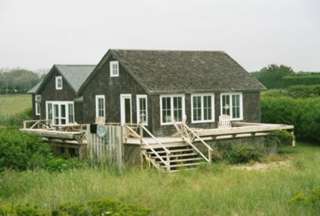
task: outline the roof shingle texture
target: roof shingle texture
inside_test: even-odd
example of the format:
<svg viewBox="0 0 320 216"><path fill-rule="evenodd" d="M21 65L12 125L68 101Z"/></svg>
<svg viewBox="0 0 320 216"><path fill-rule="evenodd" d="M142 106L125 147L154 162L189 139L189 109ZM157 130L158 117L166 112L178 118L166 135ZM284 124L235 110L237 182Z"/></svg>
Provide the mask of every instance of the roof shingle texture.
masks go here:
<svg viewBox="0 0 320 216"><path fill-rule="evenodd" d="M253 90L260 90L264 88L260 82L250 76L248 72L243 69L238 63L225 53L220 51L170 51L148 50L112 50L112 55L116 57L119 61L130 73L133 77L151 93L162 93L181 92L190 93L195 92L218 91Z"/></svg>

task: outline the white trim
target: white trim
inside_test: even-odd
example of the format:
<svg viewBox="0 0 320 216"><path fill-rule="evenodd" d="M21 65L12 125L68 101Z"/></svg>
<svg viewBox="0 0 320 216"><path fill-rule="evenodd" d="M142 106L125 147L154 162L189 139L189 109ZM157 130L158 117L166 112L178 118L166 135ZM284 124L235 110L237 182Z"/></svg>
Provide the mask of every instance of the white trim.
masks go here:
<svg viewBox="0 0 320 216"><path fill-rule="evenodd" d="M181 97L182 99L182 120L185 116L185 95L183 94L168 94L166 95L160 95L160 125L173 125L174 123L174 116L173 97ZM162 98L165 98L163 97L168 97L170 98L170 102L171 106L170 108L171 116L171 122L166 122L165 124L162 120ZM181 122L176 122L179 123Z"/></svg>
<svg viewBox="0 0 320 216"><path fill-rule="evenodd" d="M220 96L220 115L224 114L222 113L223 109L222 104L222 97L225 95L229 95L230 112L230 120L234 120L235 121L240 120L238 121L243 120L243 96L242 92L228 92L224 93L221 93ZM233 111L232 107L233 109L232 99L232 95L238 95L240 96L239 100L241 101L239 101L240 105L239 103L240 109L240 116L239 118L235 118L231 117L233 116Z"/></svg>
<svg viewBox="0 0 320 216"><path fill-rule="evenodd" d="M63 80L62 76L56 76L55 79L55 86L56 90L62 90L63 88ZM58 86L59 79L61 82L61 86Z"/></svg>
<svg viewBox="0 0 320 216"><path fill-rule="evenodd" d="M136 107L137 121L138 125L140 122L139 123L140 117L140 102L139 104L140 100L139 102L140 99L145 99L146 103L146 122L144 122L144 126L145 124L147 127L148 123L148 100L147 95L136 95Z"/></svg>
<svg viewBox="0 0 320 216"><path fill-rule="evenodd" d="M106 116L106 108L105 95L95 95L95 108L96 118L102 117L103 118L107 117ZM99 116L99 105L98 103L99 99L103 99L103 116Z"/></svg>
<svg viewBox="0 0 320 216"><path fill-rule="evenodd" d="M191 123L206 123L215 122L215 95L212 93L198 93L196 94L191 94ZM201 98L201 120L193 120L194 115L193 108L193 97L197 97L195 96L200 96ZM204 118L204 96L210 96L211 98L211 115L212 119L210 120L203 120Z"/></svg>
<svg viewBox="0 0 320 216"><path fill-rule="evenodd" d="M124 100L126 99L130 99L130 123L132 123L132 98L131 94L120 94L120 115L121 125L124 125L126 123L125 120L125 105Z"/></svg>
<svg viewBox="0 0 320 216"><path fill-rule="evenodd" d="M73 117L74 121L73 124L75 121L75 111L74 102L72 101L47 101L45 102L46 106L46 120L50 120L48 118L48 105L49 103L52 104L52 125L62 125L61 122L61 105L65 105L65 115L66 115L63 119L67 120L65 125L70 124L69 115L69 109L68 105L71 104L73 105ZM54 122L56 116L55 115L54 105L58 105L59 109L58 110L59 115L58 118L59 123L57 124L55 124L55 120Z"/></svg>
<svg viewBox="0 0 320 216"><path fill-rule="evenodd" d="M41 110L41 95L35 95L34 105L35 107L35 114L36 116L40 116Z"/></svg>
<svg viewBox="0 0 320 216"><path fill-rule="evenodd" d="M110 77L119 77L119 62L117 61L110 61L109 64ZM116 71L117 73L114 73L113 66L116 65L117 69L117 71Z"/></svg>

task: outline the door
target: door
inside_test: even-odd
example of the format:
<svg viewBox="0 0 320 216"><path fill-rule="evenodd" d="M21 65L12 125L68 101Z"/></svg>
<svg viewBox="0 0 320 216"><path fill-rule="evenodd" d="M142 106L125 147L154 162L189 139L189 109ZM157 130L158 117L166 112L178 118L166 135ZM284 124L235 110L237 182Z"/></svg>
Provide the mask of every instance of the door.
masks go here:
<svg viewBox="0 0 320 216"><path fill-rule="evenodd" d="M47 102L46 103L46 119L53 123L55 125L65 125L70 123L74 123L74 106L73 102L61 102L49 101Z"/></svg>
<svg viewBox="0 0 320 216"><path fill-rule="evenodd" d="M123 125L127 123L132 123L132 107L131 98L131 94L121 94L120 97L120 111L121 124Z"/></svg>

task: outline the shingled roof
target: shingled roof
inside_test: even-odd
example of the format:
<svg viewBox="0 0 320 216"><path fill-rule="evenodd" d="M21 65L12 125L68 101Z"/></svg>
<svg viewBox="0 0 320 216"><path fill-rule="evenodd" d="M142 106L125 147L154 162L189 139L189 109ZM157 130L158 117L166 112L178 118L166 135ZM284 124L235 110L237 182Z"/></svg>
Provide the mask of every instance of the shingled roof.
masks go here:
<svg viewBox="0 0 320 216"><path fill-rule="evenodd" d="M62 65L58 64L60 65L54 65L53 68L56 68L70 85L77 93L81 86L95 68L95 65ZM27 92L32 93L36 93L46 81L48 77L49 73L48 75L31 89Z"/></svg>
<svg viewBox="0 0 320 216"><path fill-rule="evenodd" d="M257 80L251 77L248 72L227 54L221 51L181 51L149 50L110 50L113 57L119 60L120 64L150 93L171 93L182 92L187 93L213 91L254 91L264 89L264 86Z"/></svg>

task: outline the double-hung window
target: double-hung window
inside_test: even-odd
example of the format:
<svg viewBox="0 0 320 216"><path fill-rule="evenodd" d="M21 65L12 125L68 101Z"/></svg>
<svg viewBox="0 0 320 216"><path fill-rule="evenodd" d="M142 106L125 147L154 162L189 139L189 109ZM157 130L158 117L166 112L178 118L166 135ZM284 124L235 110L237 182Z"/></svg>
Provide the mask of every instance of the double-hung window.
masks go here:
<svg viewBox="0 0 320 216"><path fill-rule="evenodd" d="M184 95L173 95L169 96L165 95L161 95L163 96L160 96L160 111L161 125L169 125L174 123L175 122L181 122L185 113L185 100Z"/></svg>
<svg viewBox="0 0 320 216"><path fill-rule="evenodd" d="M231 120L242 120L243 118L243 100L242 93L222 93L220 102L221 104L221 114L230 116Z"/></svg>
<svg viewBox="0 0 320 216"><path fill-rule="evenodd" d="M195 94L191 96L192 123L199 123L210 122L214 122L214 94Z"/></svg>
<svg viewBox="0 0 320 216"><path fill-rule="evenodd" d="M148 118L147 101L147 95L138 95L136 96L137 102L136 100L137 110L137 123L142 123L146 125L148 124Z"/></svg>
<svg viewBox="0 0 320 216"><path fill-rule="evenodd" d="M118 77L119 75L119 62L117 61L110 61L110 76L113 77Z"/></svg>
<svg viewBox="0 0 320 216"><path fill-rule="evenodd" d="M96 116L97 118L102 117L100 118L105 118L105 96L103 95L96 95Z"/></svg>
<svg viewBox="0 0 320 216"><path fill-rule="evenodd" d="M55 79L55 86L56 90L62 90L63 86L63 81L62 76L56 76Z"/></svg>

